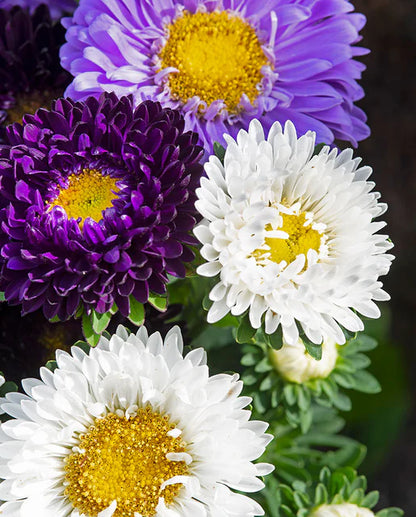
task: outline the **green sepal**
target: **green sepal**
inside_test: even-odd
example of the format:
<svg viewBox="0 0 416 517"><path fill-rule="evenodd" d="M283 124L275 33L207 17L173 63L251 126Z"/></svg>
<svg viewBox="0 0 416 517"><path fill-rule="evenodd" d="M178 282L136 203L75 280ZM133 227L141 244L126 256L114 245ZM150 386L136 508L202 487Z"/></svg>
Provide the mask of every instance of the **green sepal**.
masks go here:
<svg viewBox="0 0 416 517"><path fill-rule="evenodd" d="M136 300L133 296L130 296L130 313L128 316L128 318L131 322L137 326L139 326L143 325L145 318L145 313L143 304L142 304Z"/></svg>
<svg viewBox="0 0 416 517"><path fill-rule="evenodd" d="M5 293L4 292L0 292L0 302L2 302L6 301L5 297Z"/></svg>
<svg viewBox="0 0 416 517"><path fill-rule="evenodd" d="M215 141L213 145L213 149L215 156L219 159L222 164L224 164L224 159L226 150L225 149L220 143Z"/></svg>
<svg viewBox="0 0 416 517"><path fill-rule="evenodd" d="M278 350L282 348L283 344L283 339L281 327L279 327L273 334L269 334L263 333L263 338L267 345L276 350Z"/></svg>
<svg viewBox="0 0 416 517"><path fill-rule="evenodd" d="M313 156L318 155L325 146L327 144L323 143L320 143L316 145L314 149Z"/></svg>
<svg viewBox="0 0 416 517"><path fill-rule="evenodd" d="M165 312L167 308L168 301L166 295L165 297L157 295L149 295L148 302L155 308L160 312Z"/></svg>
<svg viewBox="0 0 416 517"><path fill-rule="evenodd" d="M79 340L72 346L75 346L82 349L88 355L91 348L91 347L88 343L84 341ZM101 334L104 335L104 334L105 333Z"/></svg>
<svg viewBox="0 0 416 517"><path fill-rule="evenodd" d="M404 511L399 508L393 507L392 508L388 508L381 511L376 514L377 517L400 517L404 515Z"/></svg>

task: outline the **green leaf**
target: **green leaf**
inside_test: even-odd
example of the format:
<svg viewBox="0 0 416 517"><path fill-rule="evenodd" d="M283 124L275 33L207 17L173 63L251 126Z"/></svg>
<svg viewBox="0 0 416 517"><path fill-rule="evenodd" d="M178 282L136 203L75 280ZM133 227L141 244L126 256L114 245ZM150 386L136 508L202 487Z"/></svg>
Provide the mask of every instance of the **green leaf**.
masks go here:
<svg viewBox="0 0 416 517"><path fill-rule="evenodd" d="M404 511L399 508L394 508L396 507L392 508L385 509L381 511L376 514L377 517L400 517L404 515Z"/></svg>
<svg viewBox="0 0 416 517"><path fill-rule="evenodd" d="M223 165L224 163L225 149L220 143L216 142L214 142L213 147L214 154L216 155L221 162Z"/></svg>
<svg viewBox="0 0 416 517"><path fill-rule="evenodd" d="M316 506L321 505L327 502L328 500L328 493L326 488L321 482L317 487L315 493L315 498L314 502Z"/></svg>
<svg viewBox="0 0 416 517"><path fill-rule="evenodd" d="M368 372L363 370L358 370L354 375L354 384L353 388L358 391L366 393L370 393L372 394L381 392L381 387L378 381L373 375Z"/></svg>
<svg viewBox="0 0 416 517"><path fill-rule="evenodd" d="M53 372L58 366L56 361L54 360L49 360L45 365L49 370Z"/></svg>
<svg viewBox="0 0 416 517"><path fill-rule="evenodd" d="M130 296L129 300L130 304L130 314L128 315L128 319L134 324L138 326L140 326L144 323L145 317L145 313L143 304L142 304L136 300L133 296Z"/></svg>
<svg viewBox="0 0 416 517"><path fill-rule="evenodd" d="M93 311L91 315L91 319L93 331L98 334L101 334L107 327L111 319L111 313L107 312L102 314L100 314L95 311Z"/></svg>
<svg viewBox="0 0 416 517"><path fill-rule="evenodd" d="M379 492L377 491L373 491L369 493L368 493L361 502L360 505L364 507L370 508L374 507L377 503L379 499Z"/></svg>
<svg viewBox="0 0 416 517"><path fill-rule="evenodd" d="M0 302L6 301L5 300L5 294L4 292L0 292Z"/></svg>
<svg viewBox="0 0 416 517"><path fill-rule="evenodd" d="M323 148L326 144L324 143L320 143L316 145L313 153L313 156L318 155Z"/></svg>
<svg viewBox="0 0 416 517"><path fill-rule="evenodd" d="M282 332L280 326L279 328L275 333L271 334L265 334L267 342L273 349L278 350L282 348L283 344Z"/></svg>
<svg viewBox="0 0 416 517"><path fill-rule="evenodd" d="M283 389L284 395L286 400L289 405L294 405L296 402L297 397L296 396L296 392L295 387L297 387L293 384L286 384Z"/></svg>
<svg viewBox="0 0 416 517"><path fill-rule="evenodd" d="M313 417L311 409L308 409L308 410L300 412L300 422L301 430L303 434L307 433L312 423L312 417Z"/></svg>
<svg viewBox="0 0 416 517"><path fill-rule="evenodd" d="M244 316L246 317L241 318L239 326L237 330L236 337L236 341L239 343L245 343L250 342L256 332L256 329L253 329L249 320L249 316Z"/></svg>
<svg viewBox="0 0 416 517"><path fill-rule="evenodd" d="M18 387L14 382L10 381L5 381L1 387L0 385L0 397L4 397L7 393L13 392L17 392L18 391Z"/></svg>
<svg viewBox="0 0 416 517"><path fill-rule="evenodd" d="M163 297L156 295L149 295L148 302L159 311L161 312L165 312L167 308L167 297Z"/></svg>
<svg viewBox="0 0 416 517"><path fill-rule="evenodd" d="M93 346L97 345L100 338L100 335L99 335L95 333L92 325L91 318L85 311L82 317L82 328L84 336L85 337L87 342L92 346Z"/></svg>
<svg viewBox="0 0 416 517"><path fill-rule="evenodd" d="M321 360L322 356L322 345L320 344L318 345L310 341L304 336L302 339L306 349L309 355L313 357L313 358L317 360Z"/></svg>

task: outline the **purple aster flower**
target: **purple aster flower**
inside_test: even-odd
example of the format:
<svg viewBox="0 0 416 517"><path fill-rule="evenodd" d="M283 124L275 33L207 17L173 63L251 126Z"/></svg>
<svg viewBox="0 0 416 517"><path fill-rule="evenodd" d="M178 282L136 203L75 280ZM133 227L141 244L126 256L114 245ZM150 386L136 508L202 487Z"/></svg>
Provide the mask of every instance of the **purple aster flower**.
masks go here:
<svg viewBox="0 0 416 517"><path fill-rule="evenodd" d="M346 0L184 0L82 0L71 18L62 19L67 31L67 42L61 49L62 65L76 77L65 93L77 99L104 91L115 91L118 95L132 93L136 104L145 98L161 101L162 105L181 109L184 114L187 128L197 131L210 152L214 141L224 143L223 134L228 133L234 136L254 118L259 118L266 130L276 121L292 120L300 134L313 129L317 134L318 142L332 143L335 138L349 141L355 144L369 135L365 114L353 103L363 97L363 91L356 80L360 78L365 65L353 59L368 52L354 44L360 41L359 31L365 23L365 16L353 12L353 5Z"/></svg>
<svg viewBox="0 0 416 517"><path fill-rule="evenodd" d="M48 319L56 317L62 320L69 318L82 306L86 312L106 313L115 303L123 316L130 314L130 296L142 304L148 300L150 291L161 295L166 291L167 274L182 277L186 274L184 263L193 260L194 255L188 246L196 243L189 233L195 223L195 190L203 170L198 161L203 153L196 133L184 132L184 120L179 111L161 107L159 103L146 101L134 109L131 97L117 98L114 93L105 93L98 99L90 97L84 103L61 98L53 102L51 110L39 109L35 115L25 115L23 125L16 123L7 127L7 145L0 145L0 178L1 186L0 209L0 287L10 305L21 304L23 314L41 308Z"/></svg>
<svg viewBox="0 0 416 517"><path fill-rule="evenodd" d="M65 40L65 30L59 22L52 22L47 5L41 5L36 8L31 15L27 9L15 7L10 10L0 9L0 125L22 120L22 116L28 112L32 113L39 107L49 105L53 98L60 97L71 80L70 74L61 67L59 57L59 48ZM0 138L4 131L1 127Z"/></svg>
<svg viewBox="0 0 416 517"><path fill-rule="evenodd" d="M77 2L74 0L0 0L0 8L5 9L9 9L15 6L19 6L25 8L29 8L32 13L40 4L44 4L48 6L50 10L52 16L55 20L60 17L65 13L72 13L77 6Z"/></svg>

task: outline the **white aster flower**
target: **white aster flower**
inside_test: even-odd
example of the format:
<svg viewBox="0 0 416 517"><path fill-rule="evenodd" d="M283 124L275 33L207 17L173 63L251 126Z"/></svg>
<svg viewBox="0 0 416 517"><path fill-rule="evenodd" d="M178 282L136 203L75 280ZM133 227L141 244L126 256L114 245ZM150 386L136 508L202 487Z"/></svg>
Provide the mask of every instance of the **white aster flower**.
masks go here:
<svg viewBox="0 0 416 517"><path fill-rule="evenodd" d="M218 321L231 311L232 315L241 315L248 309L252 328L259 328L264 320L266 333L272 334L281 324L285 341L293 345L299 338L298 323L312 343L321 343L324 338L330 337L340 344L346 342L340 325L353 332L363 330L363 324L356 311L367 317L377 318L381 313L374 301L387 300L389 296L383 291L379 276L387 274L393 257L385 252L392 247L387 237L377 233L386 223L372 221L386 211L386 205L378 202L379 193L371 192L374 183L366 181L372 172L370 167L359 167L360 158L353 158L351 149L339 152L326 146L314 157L315 133L309 132L297 139L294 125L288 121L283 132L279 123L274 123L266 140L261 124L253 119L247 132L241 129L236 140L226 135L227 145L223 166L217 157L211 156L205 167L207 177L201 180L196 207L204 218L194 233L203 245L200 253L208 261L196 270L203 276L220 276L219 281L209 294L213 303L208 314L208 322Z"/></svg>
<svg viewBox="0 0 416 517"><path fill-rule="evenodd" d="M243 409L252 399L239 396L243 385L236 375L217 375L210 377L203 349L193 350L184 357L181 333L177 327L171 330L163 341L158 332L149 336L143 326L135 336L120 327L110 341L104 338L87 355L80 347L72 347L72 355L57 351L57 370L41 369L41 380L27 379L22 382L26 394L8 393L0 405L13 418L0 426L0 461L1 469L0 500L6 501L0 508L3 517L119 517L249 517L263 514L261 507L253 500L232 490L254 492L265 486L258 477L269 473L274 467L263 463L253 463L264 451L272 437L265 433L268 424L249 420L250 411Z"/></svg>
<svg viewBox="0 0 416 517"><path fill-rule="evenodd" d="M340 504L329 504L321 505L311 513L309 517L374 517L375 514L370 510L368 508L360 507L355 504L347 503Z"/></svg>
<svg viewBox="0 0 416 517"><path fill-rule="evenodd" d="M270 349L269 355L270 361L283 378L296 383L303 383L316 378L324 378L328 377L335 367L338 355L337 344L332 339L328 338L322 342L322 358L319 360L314 359L306 350L303 342L300 338L294 345L284 343L281 349L278 350Z"/></svg>

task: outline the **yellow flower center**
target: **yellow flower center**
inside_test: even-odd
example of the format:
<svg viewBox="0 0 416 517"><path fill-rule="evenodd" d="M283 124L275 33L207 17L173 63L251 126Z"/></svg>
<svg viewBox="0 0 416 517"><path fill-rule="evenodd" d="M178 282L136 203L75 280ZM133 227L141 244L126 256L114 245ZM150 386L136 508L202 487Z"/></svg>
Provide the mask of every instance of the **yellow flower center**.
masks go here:
<svg viewBox="0 0 416 517"><path fill-rule="evenodd" d="M266 237L265 243L269 249L262 249L256 250L253 254L257 259L261 259L268 253L268 259L277 263L284 261L288 264L294 261L299 254L303 254L307 257L307 252L311 249L319 251L324 236L317 230L312 228L312 224L306 222L306 214L303 211L299 214L291 214L281 213L283 224L277 229L288 233L287 239L282 238ZM265 229L272 232L272 227L269 223Z"/></svg>
<svg viewBox="0 0 416 517"><path fill-rule="evenodd" d="M245 92L252 103L259 94L258 85L262 78L261 68L268 62L254 29L244 20L225 11L205 13L201 12L193 14L185 11L183 15L168 26L168 39L160 54L161 68L174 67L180 71L169 75L169 87L173 98L185 102L194 96L198 96L208 105L212 102L219 99L224 101L229 112L236 112L242 96Z"/></svg>
<svg viewBox="0 0 416 517"><path fill-rule="evenodd" d="M185 443L174 433L168 433L176 427L167 418L147 407L138 410L136 416L128 418L111 413L101 419L97 419L85 435L80 435L79 452L73 452L67 458L65 466L65 493L74 507L81 513L94 517L116 500L118 505L113 517L131 517L137 512L144 517L151 517L155 515L160 496L164 498L166 506L170 505L178 495L182 487L179 483L166 486L162 491L161 484L174 476L188 474L188 468L184 461L171 461L166 458L167 453L178 453L185 452Z"/></svg>
<svg viewBox="0 0 416 517"><path fill-rule="evenodd" d="M98 223L102 218L102 212L106 209L112 206L112 202L117 196L119 189L116 185L120 178L114 178L107 175L102 175L98 170L85 168L80 174L71 174L68 178L68 184L67 188L61 190L57 198L48 205L50 209L55 206L60 206L65 209L67 216L75 219L82 218L81 227L84 221L88 216Z"/></svg>

